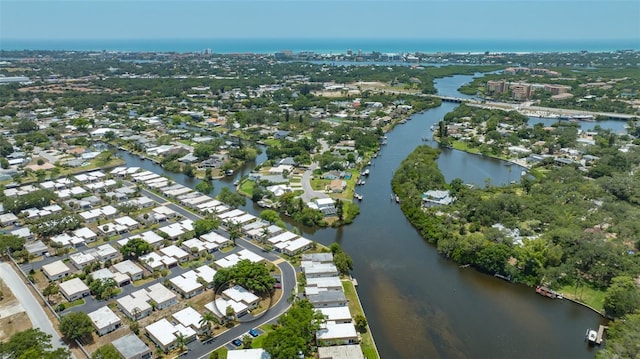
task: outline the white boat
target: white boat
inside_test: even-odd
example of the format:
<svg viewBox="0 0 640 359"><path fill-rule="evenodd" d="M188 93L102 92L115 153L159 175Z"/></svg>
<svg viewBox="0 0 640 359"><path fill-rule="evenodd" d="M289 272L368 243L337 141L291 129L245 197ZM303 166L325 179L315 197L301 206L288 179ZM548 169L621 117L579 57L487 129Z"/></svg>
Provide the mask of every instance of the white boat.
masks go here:
<svg viewBox="0 0 640 359"><path fill-rule="evenodd" d="M585 336L585 337L589 343L595 344L597 340L597 335L598 335L596 330L593 330L589 328L586 333Z"/></svg>

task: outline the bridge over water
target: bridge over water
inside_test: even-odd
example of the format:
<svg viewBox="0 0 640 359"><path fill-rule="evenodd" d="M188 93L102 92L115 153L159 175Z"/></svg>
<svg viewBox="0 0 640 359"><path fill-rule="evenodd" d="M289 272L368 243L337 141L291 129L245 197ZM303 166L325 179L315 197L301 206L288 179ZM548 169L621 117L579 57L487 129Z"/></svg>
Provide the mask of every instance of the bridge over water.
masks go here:
<svg viewBox="0 0 640 359"><path fill-rule="evenodd" d="M521 104L515 104L499 102L492 102L480 101L472 99L448 96L432 95L426 95L431 97L440 98L443 102L458 103L465 103L472 106L495 109L500 109L508 111L515 110L521 113L529 116L536 117L536 113L542 113L551 114L559 116L584 116L603 117L612 120L623 120L627 121L636 118L640 118L640 115L602 112L585 111L581 110L555 108L532 106L524 106Z"/></svg>

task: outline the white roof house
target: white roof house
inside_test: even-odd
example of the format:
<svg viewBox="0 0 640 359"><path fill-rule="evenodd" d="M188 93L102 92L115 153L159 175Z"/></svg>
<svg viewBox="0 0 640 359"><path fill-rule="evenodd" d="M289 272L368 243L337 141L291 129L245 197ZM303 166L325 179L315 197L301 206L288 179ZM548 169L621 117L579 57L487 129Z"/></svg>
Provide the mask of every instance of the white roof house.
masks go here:
<svg viewBox="0 0 640 359"><path fill-rule="evenodd" d="M184 326L180 324L176 325L171 324L167 319L162 319L145 327L146 332L151 340L166 352L174 348L177 343L177 337L179 333L188 341L192 340L195 337L196 333L192 328Z"/></svg>
<svg viewBox="0 0 640 359"><path fill-rule="evenodd" d="M88 315L97 331L99 335L103 335L113 331L117 329L121 326L121 320L109 307L105 306L99 309L88 314Z"/></svg>
<svg viewBox="0 0 640 359"><path fill-rule="evenodd" d="M342 323L348 323L352 322L352 316L348 306L342 307L335 307L321 308L316 311L320 311L325 318L327 322Z"/></svg>
<svg viewBox="0 0 640 359"><path fill-rule="evenodd" d="M178 262L183 262L187 261L189 257L189 253L179 247L175 245L169 245L171 246L165 247L160 249L160 252L165 255L168 256L172 257L178 260Z"/></svg>
<svg viewBox="0 0 640 359"><path fill-rule="evenodd" d="M68 301L73 301L81 298L90 294L90 291L88 287L81 279L77 278L73 278L69 280L59 284L60 291L63 295Z"/></svg>
<svg viewBox="0 0 640 359"><path fill-rule="evenodd" d="M185 298L190 298L200 293L204 290L204 286L198 282L196 275L188 275L186 273L174 277L169 280L171 286Z"/></svg>
<svg viewBox="0 0 640 359"><path fill-rule="evenodd" d="M120 310L128 317L135 320L138 320L147 316L151 314L152 308L150 304L148 303L149 299L144 288L131 294L118 299L116 301Z"/></svg>
<svg viewBox="0 0 640 359"><path fill-rule="evenodd" d="M448 205L455 202L456 198L451 196L448 190L431 190L426 192L422 195L422 199L425 203L425 206Z"/></svg>
<svg viewBox="0 0 640 359"><path fill-rule="evenodd" d="M118 272L113 272L107 268L103 268L90 273L91 276L94 280L113 279L116 284L120 287L130 283L132 281L128 275Z"/></svg>
<svg viewBox="0 0 640 359"><path fill-rule="evenodd" d="M233 301L242 303L246 305L251 308L259 303L259 297L254 294L241 286L236 285L227 289L222 292L222 296L228 299Z"/></svg>
<svg viewBox="0 0 640 359"><path fill-rule="evenodd" d="M227 353L227 359L272 359L268 352L261 348L257 348L255 349L245 349L229 350Z"/></svg>
<svg viewBox="0 0 640 359"><path fill-rule="evenodd" d="M161 284L157 283L146 289L148 297L156 303L156 309L163 309L168 307L177 303L177 296L170 290Z"/></svg>
<svg viewBox="0 0 640 359"><path fill-rule="evenodd" d="M350 345L341 345L325 347L318 347L318 359L365 359L361 346L358 344L354 344Z"/></svg>
<svg viewBox="0 0 640 359"><path fill-rule="evenodd" d="M204 241L218 245L220 247L231 243L230 239L227 238L217 233L218 232L211 232L200 236L200 239Z"/></svg>
<svg viewBox="0 0 640 359"><path fill-rule="evenodd" d="M133 281L141 279L143 275L143 269L141 268L135 263L130 260L126 260L121 262L120 262L113 265L113 268L120 273L127 274Z"/></svg>
<svg viewBox="0 0 640 359"><path fill-rule="evenodd" d="M217 297L214 301L205 304L205 309L224 322L228 319L226 315L226 308L231 307L236 315L240 315L248 313L249 308L246 304L226 299L221 297Z"/></svg>
<svg viewBox="0 0 640 359"><path fill-rule="evenodd" d="M201 314L191 307L187 307L182 310L175 313L172 316L176 321L186 327L190 327L198 332L204 331L205 327L201 321L203 317Z"/></svg>
<svg viewBox="0 0 640 359"><path fill-rule="evenodd" d="M327 322L323 326L316 334L316 339L319 346L323 346L345 344L359 343L359 338L354 325L351 323L344 323L338 324Z"/></svg>
<svg viewBox="0 0 640 359"><path fill-rule="evenodd" d="M135 334L131 333L112 342L113 345L120 354L123 359L150 359L152 354L151 351L145 343Z"/></svg>
<svg viewBox="0 0 640 359"><path fill-rule="evenodd" d="M56 261L43 266L42 269L43 272L48 279L52 281L68 276L71 272L71 269L61 260Z"/></svg>

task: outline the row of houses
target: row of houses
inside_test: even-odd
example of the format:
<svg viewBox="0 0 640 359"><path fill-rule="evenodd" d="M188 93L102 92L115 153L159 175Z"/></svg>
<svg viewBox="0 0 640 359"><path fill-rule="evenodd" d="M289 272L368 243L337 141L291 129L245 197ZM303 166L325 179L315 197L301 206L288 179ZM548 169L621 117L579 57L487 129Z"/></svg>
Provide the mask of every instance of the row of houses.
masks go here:
<svg viewBox="0 0 640 359"><path fill-rule="evenodd" d="M339 273L333 261L333 253L315 253L313 254L302 254L301 269L306 279L304 294L317 311L324 316L325 322L321 324L321 328L316 332L316 339L320 358L365 358L359 344L360 337L356 330L340 278ZM325 347L331 347L331 349L320 351Z"/></svg>
<svg viewBox="0 0 640 359"><path fill-rule="evenodd" d="M262 241L277 251L292 256L296 255L312 247L313 242L307 239L284 230L261 220L255 216L239 209L232 209L212 197L195 191L185 186L173 183L167 179L152 172L135 167L118 167L110 171L112 175L130 178L134 181L158 190L165 196L175 198L184 206L206 215L214 213L225 227L236 225L241 226L242 233L249 238ZM171 238L178 238L183 232L178 224L160 228L164 232ZM198 251L207 250L207 245L194 242ZM217 241L210 241L208 236L203 236L199 239L203 242L217 243ZM333 207L333 201L327 204L321 203L322 210L326 207ZM221 246L227 241L222 241Z"/></svg>

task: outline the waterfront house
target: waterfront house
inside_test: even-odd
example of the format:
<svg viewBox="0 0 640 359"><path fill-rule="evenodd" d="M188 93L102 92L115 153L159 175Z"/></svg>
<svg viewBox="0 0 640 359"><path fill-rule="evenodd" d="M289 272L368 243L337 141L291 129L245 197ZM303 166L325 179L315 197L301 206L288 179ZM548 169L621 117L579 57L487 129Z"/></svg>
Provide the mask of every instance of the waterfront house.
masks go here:
<svg viewBox="0 0 640 359"><path fill-rule="evenodd" d="M428 207L440 205L448 205L455 202L456 198L450 195L449 190L431 190L426 192L422 195L422 199L425 207Z"/></svg>

